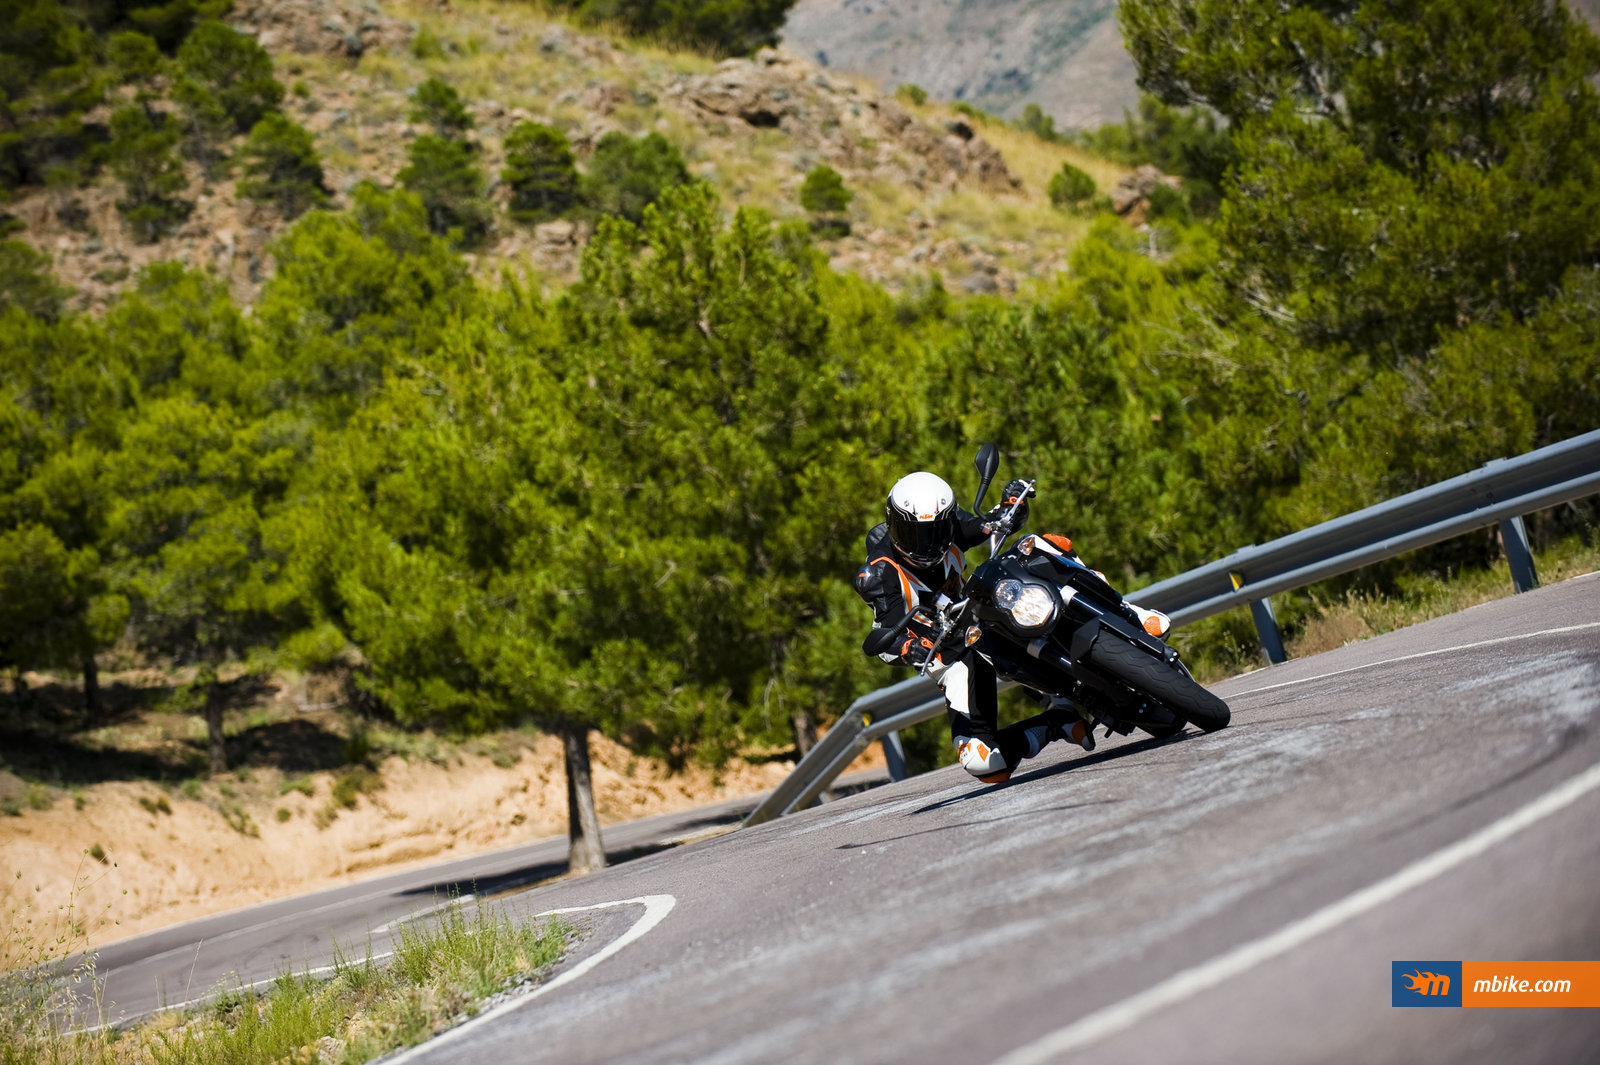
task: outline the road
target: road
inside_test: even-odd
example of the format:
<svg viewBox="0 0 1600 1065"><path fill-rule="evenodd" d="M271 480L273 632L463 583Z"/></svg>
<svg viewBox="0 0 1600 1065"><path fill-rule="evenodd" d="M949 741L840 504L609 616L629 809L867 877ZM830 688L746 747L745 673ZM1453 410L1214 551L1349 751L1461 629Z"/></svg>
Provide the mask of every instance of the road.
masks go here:
<svg viewBox="0 0 1600 1065"><path fill-rule="evenodd" d="M391 945L387 929L404 918L436 909L453 898L470 906L477 897L501 897L566 874L568 842L564 836L370 878L349 884L191 920L119 941L97 950L96 963L104 1005L84 1020L117 1023L205 997L220 985L269 979L287 970L319 967L329 962L335 941L345 949L385 951ZM761 798L760 794L604 827L602 835L611 862L620 862L733 828ZM838 791L849 794L886 780L880 768L841 777Z"/></svg>
<svg viewBox="0 0 1600 1065"><path fill-rule="evenodd" d="M983 786L952 767L785 818L640 858L590 877L547 885L513 897L528 912L652 898L575 916L589 934L565 965L566 983L408 1054L406 1062L1031 1062L1568 1062L1597 1060L1600 1010L1408 1010L1389 1007L1391 959L1600 959L1600 576L1590 575L1217 685L1235 713L1230 729L1166 740L1110 739L1091 755L1056 744L1005 785ZM307 935L326 914L294 899L275 918ZM238 928L237 948L256 934Z"/></svg>

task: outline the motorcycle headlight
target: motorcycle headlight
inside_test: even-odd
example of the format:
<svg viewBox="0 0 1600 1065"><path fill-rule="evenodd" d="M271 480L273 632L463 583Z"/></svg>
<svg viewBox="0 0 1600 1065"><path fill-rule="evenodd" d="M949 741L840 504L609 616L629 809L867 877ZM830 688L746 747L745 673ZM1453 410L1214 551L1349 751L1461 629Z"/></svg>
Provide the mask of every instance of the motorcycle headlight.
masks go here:
<svg viewBox="0 0 1600 1065"><path fill-rule="evenodd" d="M1015 623L1024 628L1040 627L1050 621L1056 609L1055 597L1042 585L1028 584L1012 579L999 581L995 589L995 601L998 606L1009 612Z"/></svg>

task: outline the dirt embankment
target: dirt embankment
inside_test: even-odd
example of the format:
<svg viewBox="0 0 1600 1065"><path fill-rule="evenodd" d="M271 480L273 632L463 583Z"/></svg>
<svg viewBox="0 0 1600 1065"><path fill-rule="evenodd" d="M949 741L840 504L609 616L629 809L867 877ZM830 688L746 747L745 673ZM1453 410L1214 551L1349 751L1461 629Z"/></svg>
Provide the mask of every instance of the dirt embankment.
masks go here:
<svg viewBox="0 0 1600 1065"><path fill-rule="evenodd" d="M69 898L92 947L174 922L425 862L515 845L566 832L566 794L559 738L541 735L506 768L483 756L463 753L448 766L390 756L380 766L381 787L334 796L341 772L322 772L291 780L272 770L256 770L243 782L232 776L216 777L194 798L144 782L104 783L59 796L47 807L0 818L0 933L26 922L48 936L60 925ZM716 776L695 767L670 777L662 766L596 736L592 749L596 800L603 825L771 789L792 767L792 762L732 763ZM855 768L882 762L875 746Z"/></svg>

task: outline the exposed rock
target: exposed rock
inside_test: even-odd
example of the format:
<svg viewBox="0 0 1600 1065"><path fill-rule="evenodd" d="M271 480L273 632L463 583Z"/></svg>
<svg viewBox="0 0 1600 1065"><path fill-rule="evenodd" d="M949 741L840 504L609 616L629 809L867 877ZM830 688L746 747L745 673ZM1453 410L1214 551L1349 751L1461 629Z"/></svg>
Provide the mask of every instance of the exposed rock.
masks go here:
<svg viewBox="0 0 1600 1065"><path fill-rule="evenodd" d="M1124 176L1110 194L1113 211L1127 219L1137 211L1140 215L1139 222L1149 207L1149 198L1160 186L1175 189L1181 188L1182 182L1180 178L1165 174L1153 165L1146 164Z"/></svg>
<svg viewBox="0 0 1600 1065"><path fill-rule="evenodd" d="M771 64L739 59L731 59L719 64L711 74L692 79L686 89L686 97L693 105L710 114L740 119L754 127L775 127L796 113L796 100L786 84L787 79L773 72Z"/></svg>
<svg viewBox="0 0 1600 1065"><path fill-rule="evenodd" d="M325 54L358 58L367 51L409 44L413 34L410 25L377 12L326 0L235 0L228 19L240 31L254 34L263 47L273 51L285 50L309 54Z"/></svg>
<svg viewBox="0 0 1600 1065"><path fill-rule="evenodd" d="M534 240L540 247L549 248L574 247L578 242L578 228L573 222L566 220L556 220L534 226Z"/></svg>
<svg viewBox="0 0 1600 1065"><path fill-rule="evenodd" d="M581 104L585 109L607 117L614 113L618 108L634 102L634 94L624 86L612 83L602 83L589 87L581 97Z"/></svg>

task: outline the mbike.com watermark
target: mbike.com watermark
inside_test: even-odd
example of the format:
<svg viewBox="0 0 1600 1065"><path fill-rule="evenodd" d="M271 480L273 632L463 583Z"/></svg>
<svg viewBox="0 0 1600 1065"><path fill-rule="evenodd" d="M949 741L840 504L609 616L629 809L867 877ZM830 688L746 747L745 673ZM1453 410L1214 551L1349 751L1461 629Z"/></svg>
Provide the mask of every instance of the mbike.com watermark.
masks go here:
<svg viewBox="0 0 1600 1065"><path fill-rule="evenodd" d="M1392 1007L1600 1007L1600 961L1481 961L1412 960L1392 962Z"/></svg>

